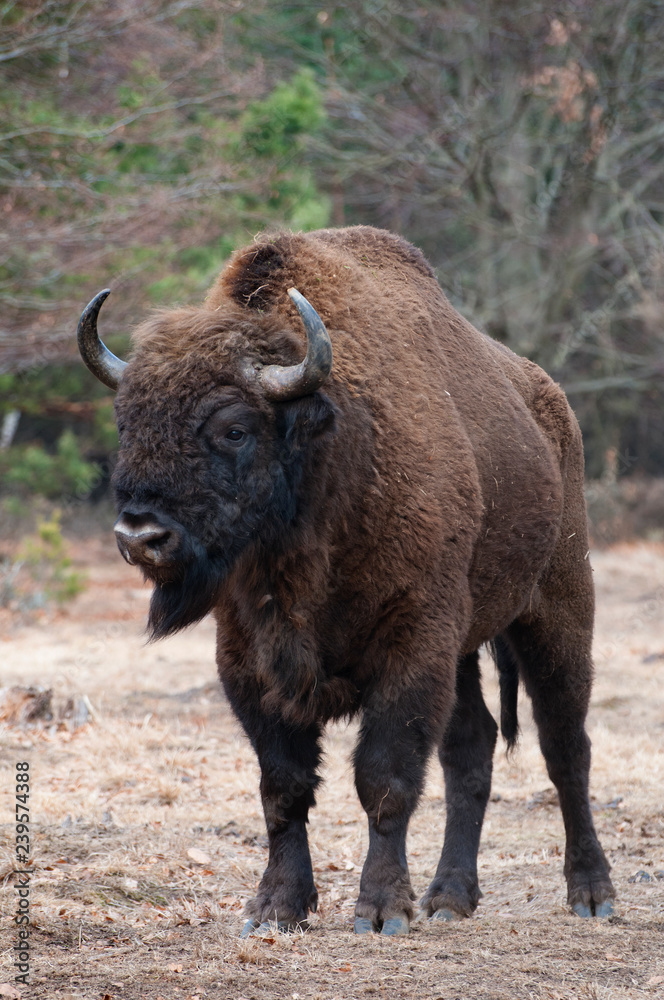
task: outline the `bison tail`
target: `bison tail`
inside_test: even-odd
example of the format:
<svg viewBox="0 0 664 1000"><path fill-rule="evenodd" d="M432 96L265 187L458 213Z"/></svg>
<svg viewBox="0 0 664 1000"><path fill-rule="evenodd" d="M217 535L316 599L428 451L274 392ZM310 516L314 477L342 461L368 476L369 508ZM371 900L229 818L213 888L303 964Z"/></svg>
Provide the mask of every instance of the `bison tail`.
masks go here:
<svg viewBox="0 0 664 1000"><path fill-rule="evenodd" d="M501 733L507 744L508 753L514 749L519 735L518 715L517 708L519 677L518 664L510 647L502 637L498 636L490 644L491 653L498 670L501 708L500 723Z"/></svg>

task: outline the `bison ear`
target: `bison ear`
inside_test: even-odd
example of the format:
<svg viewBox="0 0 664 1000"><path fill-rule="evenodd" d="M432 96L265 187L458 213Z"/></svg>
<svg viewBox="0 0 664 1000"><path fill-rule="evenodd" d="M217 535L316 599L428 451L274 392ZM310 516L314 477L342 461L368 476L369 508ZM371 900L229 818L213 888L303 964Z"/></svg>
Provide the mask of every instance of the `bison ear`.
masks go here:
<svg viewBox="0 0 664 1000"><path fill-rule="evenodd" d="M336 409L332 403L324 394L317 392L282 404L276 404L278 433L291 453L299 451L306 447L310 442L335 429Z"/></svg>

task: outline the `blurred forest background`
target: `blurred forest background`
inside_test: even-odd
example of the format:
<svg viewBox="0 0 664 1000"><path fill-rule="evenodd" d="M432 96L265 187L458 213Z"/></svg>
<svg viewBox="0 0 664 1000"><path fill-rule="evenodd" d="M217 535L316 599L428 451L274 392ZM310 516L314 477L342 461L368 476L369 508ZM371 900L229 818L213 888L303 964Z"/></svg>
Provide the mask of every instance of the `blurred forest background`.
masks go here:
<svg viewBox="0 0 664 1000"><path fill-rule="evenodd" d="M116 442L111 395L76 358L75 327L83 306L102 287L114 290L101 320L104 339L117 354L127 351L129 330L151 307L199 301L231 251L265 228L303 229L366 223L396 230L424 250L452 301L474 324L543 366L567 391L585 434L590 511L601 541L631 530L662 539L664 530L664 8L651 0L528 1L352 0L298 4L243 0L0 0L0 501L4 517L16 517L40 497L71 515L106 493Z"/></svg>

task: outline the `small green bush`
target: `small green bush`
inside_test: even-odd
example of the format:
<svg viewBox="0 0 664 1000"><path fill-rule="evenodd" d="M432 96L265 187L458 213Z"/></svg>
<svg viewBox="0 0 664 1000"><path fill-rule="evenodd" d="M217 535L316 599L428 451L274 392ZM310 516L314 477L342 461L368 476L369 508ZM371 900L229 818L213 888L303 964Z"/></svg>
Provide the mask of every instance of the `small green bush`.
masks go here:
<svg viewBox="0 0 664 1000"><path fill-rule="evenodd" d="M293 157L293 153L301 148L303 136L315 132L325 122L325 113L320 90L315 81L313 73L307 69L300 69L291 80L278 83L270 94L261 101L252 102L248 107L241 122L241 141L246 149L259 157L279 160Z"/></svg>
<svg viewBox="0 0 664 1000"><path fill-rule="evenodd" d="M5 491L22 495L39 495L52 499L68 496L84 498L88 495L100 476L100 470L96 463L89 463L82 457L78 440L71 431L65 431L58 440L55 454L50 454L39 445L28 445L13 447L0 455L0 472Z"/></svg>
<svg viewBox="0 0 664 1000"><path fill-rule="evenodd" d="M38 606L52 599L61 604L72 599L85 588L85 575L72 569L72 563L60 526L61 514L60 510L54 510L49 520L43 520L38 523L36 535L27 537L20 548L16 562L24 566L34 586L27 603L33 606ZM26 603L24 594L22 603Z"/></svg>

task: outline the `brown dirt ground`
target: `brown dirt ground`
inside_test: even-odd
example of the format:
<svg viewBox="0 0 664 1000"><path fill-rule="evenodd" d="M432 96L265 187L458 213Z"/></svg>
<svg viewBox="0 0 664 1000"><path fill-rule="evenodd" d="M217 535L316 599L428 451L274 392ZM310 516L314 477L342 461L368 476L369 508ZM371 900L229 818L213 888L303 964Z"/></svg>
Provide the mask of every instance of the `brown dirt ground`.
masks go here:
<svg viewBox="0 0 664 1000"><path fill-rule="evenodd" d="M43 612L29 620L4 612L0 622L1 683L52 687L55 712L70 698L87 697L95 715L73 732L71 722L0 726L0 875L3 879L0 984L12 982L13 851L14 765L20 759L30 761L33 859L31 985L20 994L34 998L138 1000L352 998L595 998L601 1000L664 995L664 880L629 881L637 872L664 869L664 545L623 545L594 555L599 608L596 649L597 676L589 721L594 756L592 790L596 824L611 864L619 897L612 921L583 921L567 913L562 872L563 824L536 742L527 700L520 705L523 734L517 753L509 760L499 748L480 854L480 877L484 897L474 918L454 924L416 923L408 939L355 938L350 931L367 835L349 764L354 726L333 726L327 737L326 779L309 830L321 908L307 934L238 941L243 904L253 893L266 859L256 763L215 683L212 622L155 646L145 646L142 633L149 592L105 540L76 544L76 561L89 572L89 588L64 610ZM440 768L432 763L425 795L410 827L409 858L415 891L423 892L436 866L445 821ZM484 668L487 699L495 712L498 690L489 660Z"/></svg>

